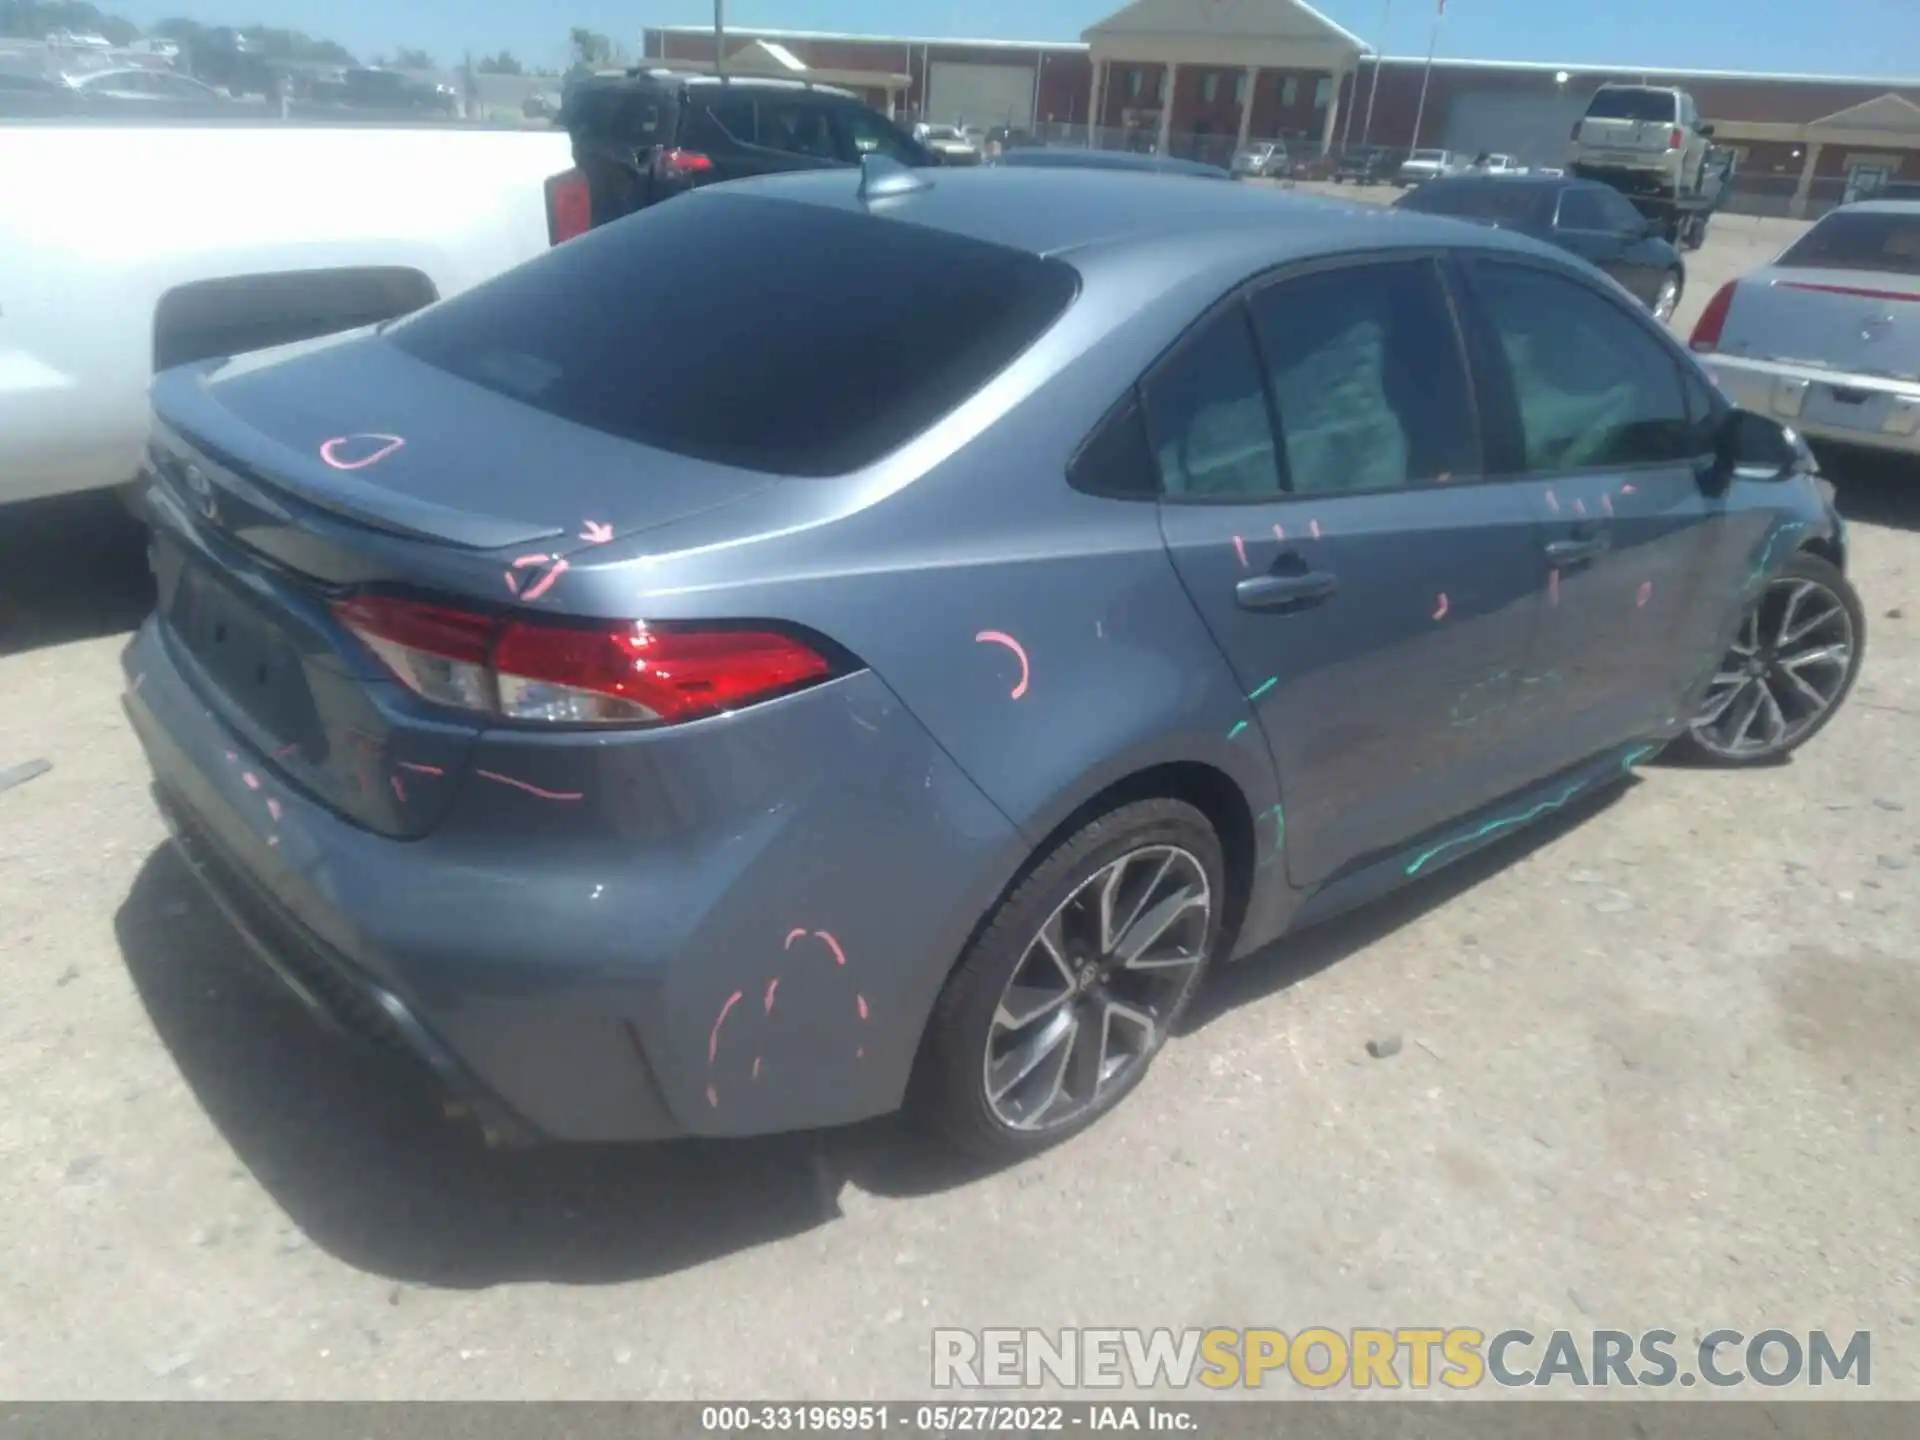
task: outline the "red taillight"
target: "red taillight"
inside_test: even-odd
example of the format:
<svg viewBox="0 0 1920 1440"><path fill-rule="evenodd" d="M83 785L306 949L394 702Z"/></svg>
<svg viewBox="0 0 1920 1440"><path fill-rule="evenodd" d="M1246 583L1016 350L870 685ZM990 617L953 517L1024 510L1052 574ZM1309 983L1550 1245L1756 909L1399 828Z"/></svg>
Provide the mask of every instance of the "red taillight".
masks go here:
<svg viewBox="0 0 1920 1440"><path fill-rule="evenodd" d="M335 614L409 688L429 701L512 720L564 724L626 725L682 722L742 707L832 675L834 663L796 638L771 630L729 626L672 625L663 627L637 622L566 625L489 618L429 603L384 596L361 596L334 604Z"/></svg>
<svg viewBox="0 0 1920 1440"><path fill-rule="evenodd" d="M703 153L680 149L663 149L656 156L656 169L661 178L678 179L713 170L713 160Z"/></svg>
<svg viewBox="0 0 1920 1440"><path fill-rule="evenodd" d="M551 177L544 183L550 242L554 246L588 232L592 225L592 200L590 183L583 171L573 169Z"/></svg>
<svg viewBox="0 0 1920 1440"><path fill-rule="evenodd" d="M1728 282L1717 291L1703 311L1691 335L1690 347L1694 352L1707 353L1717 350L1738 282Z"/></svg>
<svg viewBox="0 0 1920 1440"><path fill-rule="evenodd" d="M1675 127L1670 131L1669 142L1669 150L1677 150L1683 148L1685 141L1685 131L1679 127Z"/></svg>

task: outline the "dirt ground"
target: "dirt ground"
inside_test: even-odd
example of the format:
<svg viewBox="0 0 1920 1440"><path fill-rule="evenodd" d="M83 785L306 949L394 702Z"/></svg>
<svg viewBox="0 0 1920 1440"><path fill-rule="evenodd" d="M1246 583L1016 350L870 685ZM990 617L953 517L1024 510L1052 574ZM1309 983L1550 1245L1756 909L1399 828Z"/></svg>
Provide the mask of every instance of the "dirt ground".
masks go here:
<svg viewBox="0 0 1920 1440"><path fill-rule="evenodd" d="M1920 1399L1920 1061L1920 824L1919 469L1834 460L1870 620L1868 667L1846 713L1791 766L1737 776L1667 767L1375 909L1220 974L1143 1089L1107 1123L1035 1163L986 1176L957 1169L885 1124L777 1141L495 1155L440 1118L409 1074L367 1063L323 1036L257 971L166 849L118 703L117 652L146 605L140 544L105 501L38 505L0 521L0 768L44 758L53 769L0 795L0 1240L8 1257L0 1322L0 1393L11 1398L299 1398L902 1397L927 1393L932 1326L1442 1325L1590 1329L1873 1331L1875 1395ZM1691 262L1685 326L1717 283L1786 243L1783 223L1729 218ZM1393 1036L1400 1053L1372 1060L1366 1042Z"/></svg>

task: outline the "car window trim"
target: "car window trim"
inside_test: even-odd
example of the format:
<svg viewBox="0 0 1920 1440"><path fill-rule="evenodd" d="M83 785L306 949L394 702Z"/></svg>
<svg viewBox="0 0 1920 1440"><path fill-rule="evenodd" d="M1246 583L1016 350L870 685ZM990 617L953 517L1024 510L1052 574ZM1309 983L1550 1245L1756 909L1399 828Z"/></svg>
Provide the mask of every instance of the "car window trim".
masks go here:
<svg viewBox="0 0 1920 1440"><path fill-rule="evenodd" d="M1486 247L1463 247L1452 256L1466 300L1482 332L1478 361L1495 371L1488 378L1489 385L1503 396L1504 423L1511 426L1507 453L1516 470L1487 478L1510 482L1525 482L1549 476L1571 478L1598 473L1639 473L1670 469L1682 464L1697 467L1712 457L1706 448L1689 457L1633 463L1610 463L1570 469L1532 470L1525 466L1525 431L1510 370L1486 301L1478 286L1476 270L1480 264L1510 265L1549 274L1587 290L1628 317L1662 349L1674 371L1673 379L1681 394L1683 415L1690 416L1691 406L1686 403L1686 368L1697 363L1679 344L1676 338L1636 303L1552 258ZM1720 391L1709 384L1711 392L1719 397Z"/></svg>

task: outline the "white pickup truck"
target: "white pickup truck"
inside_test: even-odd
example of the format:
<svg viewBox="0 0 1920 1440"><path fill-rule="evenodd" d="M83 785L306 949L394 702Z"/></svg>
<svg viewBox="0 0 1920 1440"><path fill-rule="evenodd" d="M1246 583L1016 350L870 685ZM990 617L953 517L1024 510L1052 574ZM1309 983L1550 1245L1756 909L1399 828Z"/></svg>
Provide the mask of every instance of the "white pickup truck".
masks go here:
<svg viewBox="0 0 1920 1440"><path fill-rule="evenodd" d="M27 123L0 126L0 504L121 484L135 477L149 431L147 388L155 371L192 360L258 349L389 319L479 283L548 249L551 239L547 181L573 164L567 133L421 126Z"/></svg>

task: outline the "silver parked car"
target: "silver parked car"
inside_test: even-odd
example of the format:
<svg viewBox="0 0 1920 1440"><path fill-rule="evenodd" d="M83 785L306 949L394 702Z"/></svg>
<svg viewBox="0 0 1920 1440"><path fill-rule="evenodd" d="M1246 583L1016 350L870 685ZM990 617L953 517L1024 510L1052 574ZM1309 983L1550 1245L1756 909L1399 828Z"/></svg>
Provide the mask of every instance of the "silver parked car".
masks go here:
<svg viewBox="0 0 1920 1440"><path fill-rule="evenodd" d="M1422 183L1454 173L1458 167L1451 152L1444 149L1417 149L1401 164L1395 177L1395 184L1402 188Z"/></svg>
<svg viewBox="0 0 1920 1440"><path fill-rule="evenodd" d="M1286 146L1279 141L1254 142L1236 152L1230 164L1231 173L1237 177L1268 178L1284 178L1289 174L1290 162Z"/></svg>
<svg viewBox="0 0 1920 1440"><path fill-rule="evenodd" d="M1693 334L1690 345L1731 400L1744 408L1783 420L1810 437L1920 456L1920 272L1920 201L1882 201L1848 205L1828 214L1769 266L1726 285L1710 301Z"/></svg>

